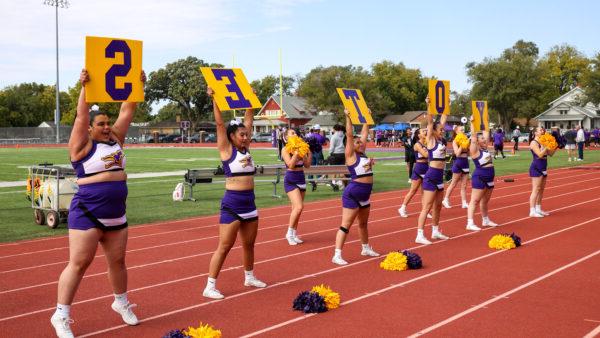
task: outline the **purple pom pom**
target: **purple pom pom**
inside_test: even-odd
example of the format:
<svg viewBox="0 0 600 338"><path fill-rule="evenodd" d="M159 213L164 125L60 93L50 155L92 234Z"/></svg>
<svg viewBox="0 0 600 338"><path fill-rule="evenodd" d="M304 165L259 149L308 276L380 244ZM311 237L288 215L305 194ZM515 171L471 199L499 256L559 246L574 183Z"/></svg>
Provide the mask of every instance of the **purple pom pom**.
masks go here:
<svg viewBox="0 0 600 338"><path fill-rule="evenodd" d="M324 298L315 292L304 291L299 294L293 302L293 309L307 313L317 313L326 312L327 308L325 304Z"/></svg>
<svg viewBox="0 0 600 338"><path fill-rule="evenodd" d="M513 240L516 246L517 247L521 246L521 238L518 236L517 236L514 232L509 235Z"/></svg>
<svg viewBox="0 0 600 338"><path fill-rule="evenodd" d="M170 331L163 336L163 338L187 338L188 336L183 333L183 330L182 330L176 329L178 330L174 330Z"/></svg>
<svg viewBox="0 0 600 338"><path fill-rule="evenodd" d="M405 255L407 258L407 264L410 270L411 269L418 269L422 267L422 262L421 257L417 254L413 252L406 250L404 250L400 252Z"/></svg>

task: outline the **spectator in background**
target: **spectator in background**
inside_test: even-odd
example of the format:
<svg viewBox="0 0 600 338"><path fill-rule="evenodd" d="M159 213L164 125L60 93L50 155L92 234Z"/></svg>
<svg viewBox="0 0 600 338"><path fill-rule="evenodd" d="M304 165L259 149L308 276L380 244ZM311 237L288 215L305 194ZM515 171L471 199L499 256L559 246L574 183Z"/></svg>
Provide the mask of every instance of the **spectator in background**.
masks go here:
<svg viewBox="0 0 600 338"><path fill-rule="evenodd" d="M273 128L271 132L272 147L275 148L277 148L277 128Z"/></svg>
<svg viewBox="0 0 600 338"><path fill-rule="evenodd" d="M345 128L341 125L334 125L334 133L332 137L330 143L329 150L328 165L345 165L345 136L344 132ZM332 183L340 187L343 185L341 180L336 182L335 179L333 179Z"/></svg>
<svg viewBox="0 0 600 338"><path fill-rule="evenodd" d="M571 129L567 130L563 136L565 141L565 149L567 153L568 159L569 163L570 162L575 159L576 140L576 133L574 125Z"/></svg>
<svg viewBox="0 0 600 338"><path fill-rule="evenodd" d="M503 152L504 134L503 130L499 127L494 134L493 136L494 144L494 159L496 159L498 154L499 152L504 160L505 156L506 157Z"/></svg>
<svg viewBox="0 0 600 338"><path fill-rule="evenodd" d="M312 153L311 166L318 165L322 165L324 160L323 153L323 146L326 142L325 137L321 133L320 129L320 125L315 124L308 134L304 137L309 146L311 153ZM313 179L313 175L309 175L308 177L314 190L316 190L316 183Z"/></svg>
<svg viewBox="0 0 600 338"><path fill-rule="evenodd" d="M376 147L380 147L381 145L382 140L383 136L383 132L381 130L377 130L375 134Z"/></svg>
<svg viewBox="0 0 600 338"><path fill-rule="evenodd" d="M578 125L576 128L577 130L576 138L575 140L577 144L578 152L578 157L575 161L583 161L584 157L583 154L585 142L585 135L584 131L582 127Z"/></svg>
<svg viewBox="0 0 600 338"><path fill-rule="evenodd" d="M276 139L278 151L278 158L281 162L282 159L281 155L281 151L283 147L283 142L282 129L280 125L276 130Z"/></svg>
<svg viewBox="0 0 600 338"><path fill-rule="evenodd" d="M519 126L516 126L512 133L512 137L514 142L513 150L512 153L515 154L517 150L518 152L518 147L519 139L521 135L520 128Z"/></svg>
<svg viewBox="0 0 600 338"><path fill-rule="evenodd" d="M589 149L591 141L591 133L586 127L584 130L585 141L585 145L586 149Z"/></svg>
<svg viewBox="0 0 600 338"><path fill-rule="evenodd" d="M404 146L405 150L405 161L407 166L408 174L408 180L409 184L412 183L411 179L415 162L415 154L413 141L412 134L412 129L408 128L405 132L400 141L403 146Z"/></svg>
<svg viewBox="0 0 600 338"><path fill-rule="evenodd" d="M598 147L600 144L600 129L597 127L593 129L591 133L592 137L592 141L593 141L595 147Z"/></svg>

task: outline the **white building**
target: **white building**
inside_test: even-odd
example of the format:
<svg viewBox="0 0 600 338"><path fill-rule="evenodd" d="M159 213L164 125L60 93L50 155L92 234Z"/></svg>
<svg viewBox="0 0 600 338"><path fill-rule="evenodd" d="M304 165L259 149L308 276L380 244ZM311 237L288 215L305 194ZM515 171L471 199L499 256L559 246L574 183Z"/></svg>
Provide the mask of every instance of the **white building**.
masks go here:
<svg viewBox="0 0 600 338"><path fill-rule="evenodd" d="M580 102L584 92L580 87L575 88L559 97L553 101L549 103L550 108L539 115L535 117L541 125L548 129L552 127L558 127L562 129L570 128L575 125L580 125L584 128L590 130L596 127L600 127L600 107L597 107L590 103L582 106Z"/></svg>

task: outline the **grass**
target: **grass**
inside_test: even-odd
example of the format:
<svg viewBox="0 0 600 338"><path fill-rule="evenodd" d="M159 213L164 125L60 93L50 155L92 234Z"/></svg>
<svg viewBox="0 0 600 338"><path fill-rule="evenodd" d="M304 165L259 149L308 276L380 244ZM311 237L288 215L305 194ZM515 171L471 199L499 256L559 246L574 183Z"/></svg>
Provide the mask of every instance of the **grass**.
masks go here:
<svg viewBox="0 0 600 338"><path fill-rule="evenodd" d="M176 183L183 181L181 176L134 179L129 179L128 218L130 225L184 218L218 213L220 202L224 188L222 184L195 185L195 196L200 199L196 202L173 202L171 195ZM167 148L135 148L127 150L127 173L176 171L194 168L216 167L219 163L217 151L213 149ZM4 242L63 234L67 232L65 224L54 230L44 226L38 226L33 221L33 212L29 201L25 199L24 187L0 188L0 242ZM57 164L67 164L66 149L50 148L45 149L23 148L21 149L0 149L0 181L10 181L25 180L27 173L26 169L20 168L46 161ZM375 165L375 192L401 189L408 187L406 167L403 161L382 161ZM530 151L520 151L519 155L495 162L497 176L527 171L531 160ZM283 184L279 183L278 190L284 196L280 199L271 198L273 184L265 182L256 185L257 205L259 209L289 203L283 192ZM278 163L274 150L253 150L253 156L258 164L271 164ZM339 197L342 192L334 192L329 188L322 186L315 192L308 192L306 196L307 201ZM549 160L551 168L576 165L566 161L566 154L562 151ZM585 163L600 162L600 151L587 151ZM387 152L371 152L370 156L379 157L397 156L402 154Z"/></svg>

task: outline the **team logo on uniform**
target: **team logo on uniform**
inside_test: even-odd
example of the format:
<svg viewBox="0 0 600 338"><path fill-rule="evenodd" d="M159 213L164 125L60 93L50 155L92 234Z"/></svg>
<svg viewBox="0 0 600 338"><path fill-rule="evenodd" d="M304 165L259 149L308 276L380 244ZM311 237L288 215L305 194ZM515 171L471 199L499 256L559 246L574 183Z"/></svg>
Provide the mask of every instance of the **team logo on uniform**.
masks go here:
<svg viewBox="0 0 600 338"><path fill-rule="evenodd" d="M116 166L117 167L122 167L124 156L122 150L118 150L108 155L101 158L102 162L103 161L108 163L105 163L105 169L108 169Z"/></svg>
<svg viewBox="0 0 600 338"><path fill-rule="evenodd" d="M372 161L370 161L366 163L363 166L363 168L365 172L369 172L372 171Z"/></svg>
<svg viewBox="0 0 600 338"><path fill-rule="evenodd" d="M242 168L245 168L249 166L253 166L253 163L252 158L249 154L238 161L242 164Z"/></svg>

